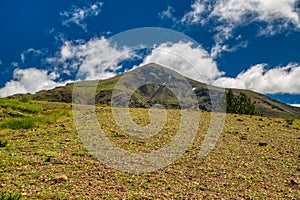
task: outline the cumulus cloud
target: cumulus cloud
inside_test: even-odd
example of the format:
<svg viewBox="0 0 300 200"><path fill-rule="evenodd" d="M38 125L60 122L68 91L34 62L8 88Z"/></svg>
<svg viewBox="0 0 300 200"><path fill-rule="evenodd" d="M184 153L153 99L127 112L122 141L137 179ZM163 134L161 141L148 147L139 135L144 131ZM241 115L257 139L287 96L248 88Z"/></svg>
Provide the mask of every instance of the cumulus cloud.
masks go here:
<svg viewBox="0 0 300 200"><path fill-rule="evenodd" d="M300 18L299 11L296 10L296 5L298 0L221 0L217 1L203 0L196 0L191 6L191 10L181 18L180 22L184 24L193 25L197 24L204 25L209 25L215 33L214 37L216 44L214 48L217 48L222 51L226 51L226 48L220 48L218 47L224 47L224 42L233 37L235 29L249 25L253 23L259 23L257 35L273 35L286 30L295 29L300 29Z"/></svg>
<svg viewBox="0 0 300 200"><path fill-rule="evenodd" d="M60 14L63 18L62 24L65 26L70 26L70 24L74 24L79 26L86 31L87 26L84 20L89 17L98 16L101 11L103 4L102 2L97 2L93 3L88 6L81 8L73 6L73 8L67 11L61 12Z"/></svg>
<svg viewBox="0 0 300 200"><path fill-rule="evenodd" d="M76 77L81 80L88 80L103 79L111 77L116 75L118 70L122 67L119 63L127 59L132 59L135 55L129 48L125 47L118 47L102 36L101 38L93 38L87 42L81 40L73 41L65 41L60 50L58 57L50 58L47 59L48 62L58 65L62 65L62 69L56 69L61 71L61 73L66 73L68 74L76 72L78 76Z"/></svg>
<svg viewBox="0 0 300 200"><path fill-rule="evenodd" d="M280 66L270 69L266 69L267 65L265 64L260 64L253 66L246 71L240 73L236 78L222 77L214 81L213 84L230 88L234 88L247 89L255 91L266 94L286 93L293 94L300 94L300 65L291 63L286 66Z"/></svg>
<svg viewBox="0 0 300 200"><path fill-rule="evenodd" d="M58 82L54 81L60 76L58 74L53 72L49 73L49 72L45 70L41 70L34 68L28 68L26 69L18 69L14 70L13 75L13 80L10 81L6 83L4 87L0 89L0 97L4 97L19 93L34 93L38 91L47 89L51 89L58 86L64 85L68 82L71 82L69 81Z"/></svg>
<svg viewBox="0 0 300 200"><path fill-rule="evenodd" d="M217 65L214 61L210 58L209 53L200 46L194 48L191 42L183 42L181 41L177 43L165 43L161 44L152 50L151 54L145 57L144 61L141 65L147 64L153 62L172 69L190 78L200 81L204 82L209 83L216 79L220 77L223 73L218 70ZM199 73L195 73L196 70Z"/></svg>

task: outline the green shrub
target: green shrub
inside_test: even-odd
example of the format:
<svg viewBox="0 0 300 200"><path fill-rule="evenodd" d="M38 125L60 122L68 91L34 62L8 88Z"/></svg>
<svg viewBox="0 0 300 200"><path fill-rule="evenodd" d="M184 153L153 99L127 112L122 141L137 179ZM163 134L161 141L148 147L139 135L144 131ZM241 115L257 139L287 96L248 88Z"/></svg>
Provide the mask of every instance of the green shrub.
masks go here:
<svg viewBox="0 0 300 200"><path fill-rule="evenodd" d="M286 121L288 125L293 125L294 119L293 119L288 118L284 120Z"/></svg>
<svg viewBox="0 0 300 200"><path fill-rule="evenodd" d="M28 98L24 97L23 97L19 100L22 102L29 102Z"/></svg>
<svg viewBox="0 0 300 200"><path fill-rule="evenodd" d="M12 193L8 193L3 191L1 192L0 193L0 200L20 200L22 199L22 195L20 194Z"/></svg>
<svg viewBox="0 0 300 200"><path fill-rule="evenodd" d="M6 147L8 145L8 141L6 140L0 140L0 147Z"/></svg>

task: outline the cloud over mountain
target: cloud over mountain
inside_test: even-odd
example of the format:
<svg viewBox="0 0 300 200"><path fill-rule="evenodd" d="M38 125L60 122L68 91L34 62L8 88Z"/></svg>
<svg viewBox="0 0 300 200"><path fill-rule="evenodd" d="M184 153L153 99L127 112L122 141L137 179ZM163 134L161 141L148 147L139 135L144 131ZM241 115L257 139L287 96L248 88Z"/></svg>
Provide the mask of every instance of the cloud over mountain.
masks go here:
<svg viewBox="0 0 300 200"><path fill-rule="evenodd" d="M38 91L43 90L51 89L58 86L64 85L68 82L71 82L69 81L64 81L60 82L56 79L60 76L54 72L49 73L45 70L41 70L34 68L28 68L26 69L18 69L14 70L13 75L13 80L10 81L6 83L4 87L0 89L0 97L4 97L15 94L20 93L34 93Z"/></svg>

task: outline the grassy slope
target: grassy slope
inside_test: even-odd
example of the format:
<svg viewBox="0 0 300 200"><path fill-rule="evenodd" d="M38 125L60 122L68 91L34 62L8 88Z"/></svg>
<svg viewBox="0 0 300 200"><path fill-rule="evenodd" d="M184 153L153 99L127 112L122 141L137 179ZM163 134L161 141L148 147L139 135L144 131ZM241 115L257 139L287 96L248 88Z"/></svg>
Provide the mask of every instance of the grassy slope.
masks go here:
<svg viewBox="0 0 300 200"><path fill-rule="evenodd" d="M295 120L293 125L288 125L284 119L228 114L224 128L215 150L206 157L201 159L197 156L207 129L211 113L199 112L201 120L197 136L193 144L183 157L165 168L155 172L138 175L130 174L115 170L102 164L88 154L77 135L70 112L70 104L41 102L35 102L44 109L38 113L44 117L51 116L56 116L54 121L45 123L41 122L34 124L32 128L15 130L7 129L0 130L0 137L2 141L7 140L8 144L4 147L0 147L0 190L17 193L23 193L24 198L53 199L91 198L98 199L111 199L120 198L139 199L143 198L156 199L179 198L195 198L200 199L205 197L209 199L218 198L283 199L295 199L300 196L300 179L300 166L299 161L300 145L300 120ZM156 136L145 141L132 138L121 132L111 119L110 107L97 107L98 116L101 126L107 133L109 138L119 146L132 152L153 151L169 141L178 127L178 110L168 110L169 120L163 130ZM146 124L149 120L146 109L132 109L131 116L137 123ZM55 177L61 174L67 175L68 180L57 181ZM3 115L1 120L6 119L12 119L16 117ZM259 142L265 142L267 146L259 146ZM6 112L7 108L1 107L2 113Z"/></svg>
<svg viewBox="0 0 300 200"><path fill-rule="evenodd" d="M246 90L242 90L234 89L234 94L244 93L252 99L252 102L255 102L256 109L264 116L270 117L293 118L300 118L300 108L293 107L272 99L262 94ZM149 86L147 91L140 90L135 93L132 98L132 102L130 105L133 107L149 107L149 103L158 100L162 102L166 102L166 107L171 108L175 108L172 102L177 102L172 95L168 89L159 89L158 88L156 92ZM46 91L42 91L35 94L15 95L11 98L18 98L25 97L29 99L36 100L44 100L54 102L72 102L73 84L68 84L64 87L60 87L50 90ZM114 86L122 75L121 75L105 80L99 81L97 89L96 98L96 103L110 105L112 91L114 90ZM207 88L206 84L200 83L194 80L188 79L192 86L197 88L195 91L199 101L200 107L203 110L211 110L210 97ZM84 92L90 84L93 85L96 81L86 81L81 83L85 87ZM213 87L217 90L219 88Z"/></svg>

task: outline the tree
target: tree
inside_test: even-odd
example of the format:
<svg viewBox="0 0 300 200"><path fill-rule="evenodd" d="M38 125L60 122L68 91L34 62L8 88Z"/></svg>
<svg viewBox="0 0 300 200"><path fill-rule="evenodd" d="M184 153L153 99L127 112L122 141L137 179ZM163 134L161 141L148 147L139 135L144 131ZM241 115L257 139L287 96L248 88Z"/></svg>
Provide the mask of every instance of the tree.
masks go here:
<svg viewBox="0 0 300 200"><path fill-rule="evenodd" d="M234 94L230 88L227 94L226 93L226 97L227 107L226 112L230 113L234 113L235 105L235 98Z"/></svg>
<svg viewBox="0 0 300 200"><path fill-rule="evenodd" d="M231 89L230 89L227 94L226 97L227 107L226 111L229 113L242 114L255 115L259 115L259 114L256 110L254 103L252 103L250 98L245 94L241 92L238 96L235 96Z"/></svg>

